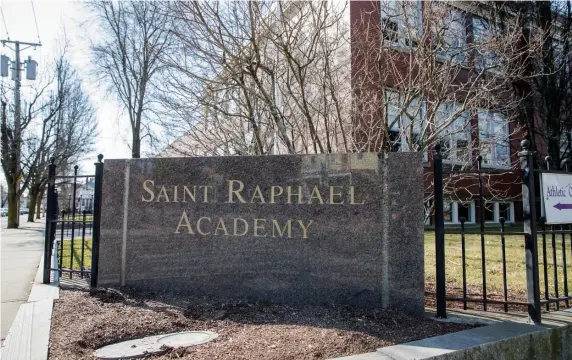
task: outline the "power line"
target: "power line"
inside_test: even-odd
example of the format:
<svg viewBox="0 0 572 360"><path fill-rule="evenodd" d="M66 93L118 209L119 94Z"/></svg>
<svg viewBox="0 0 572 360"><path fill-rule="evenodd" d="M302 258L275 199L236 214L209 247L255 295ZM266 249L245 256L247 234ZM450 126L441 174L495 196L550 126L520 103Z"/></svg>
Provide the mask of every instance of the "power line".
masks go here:
<svg viewBox="0 0 572 360"><path fill-rule="evenodd" d="M5 26L6 36L7 34L7 39L10 40L10 39L7 27L7 23L6 23L2 8L0 6L0 14L1 12L3 22Z"/></svg>
<svg viewBox="0 0 572 360"><path fill-rule="evenodd" d="M38 24L35 9L33 0L30 0L31 2L35 23L36 29L37 31L38 41L41 45L41 41L40 38Z"/></svg>

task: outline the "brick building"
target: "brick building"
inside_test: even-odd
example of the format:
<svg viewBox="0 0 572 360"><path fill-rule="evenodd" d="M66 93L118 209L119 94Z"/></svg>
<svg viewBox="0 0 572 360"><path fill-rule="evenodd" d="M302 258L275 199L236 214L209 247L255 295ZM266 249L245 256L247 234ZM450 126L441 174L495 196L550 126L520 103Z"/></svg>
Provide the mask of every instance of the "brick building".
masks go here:
<svg viewBox="0 0 572 360"><path fill-rule="evenodd" d="M447 199L444 205L446 223L455 224L463 216L469 224L480 222L479 181L476 172L479 167L477 158L482 157L481 167L484 189L485 222L497 223L502 216L509 222L522 221L522 207L518 151L525 132L519 127L517 106L507 79L526 78L525 66L515 71L508 66L511 59L537 49L531 49L535 44L520 45L522 30L514 26L514 30L507 29L516 18L510 11L484 2L444 2L350 1L352 51L352 85L355 103L354 122L362 122L365 129L376 125L379 120L386 123L387 138L377 137L374 142L367 134L363 140L369 150L378 151L381 146L394 151L425 151L425 186L427 193L426 210L430 214L433 168L432 150L438 142L444 151L445 195ZM453 74L447 78L433 68L440 68L442 73ZM562 137L562 152L569 145ZM431 216L427 215L427 223L431 223ZM479 82L478 77L489 78Z"/></svg>

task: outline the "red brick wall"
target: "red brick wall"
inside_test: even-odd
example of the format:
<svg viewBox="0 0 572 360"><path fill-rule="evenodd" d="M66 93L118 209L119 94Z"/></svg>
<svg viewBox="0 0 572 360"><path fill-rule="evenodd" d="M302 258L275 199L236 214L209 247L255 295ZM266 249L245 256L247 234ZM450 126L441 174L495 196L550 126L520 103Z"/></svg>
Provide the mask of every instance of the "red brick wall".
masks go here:
<svg viewBox="0 0 572 360"><path fill-rule="evenodd" d="M381 17L379 1L350 1L352 86L354 103L353 121L363 126L368 124L373 126L374 122L383 120L381 93L383 86L391 87L396 83L389 72L384 70L387 66L388 59L381 56ZM502 172L484 169L485 185L484 198L491 199L493 194L500 195L504 198L518 201L521 192L520 173L517 153L520 148L520 140L523 134L512 123L508 132L512 135L510 139L512 169ZM457 195L463 197L478 199L478 181L476 174L456 175L461 178L453 182ZM393 66L402 75L409 71L409 54L402 52L397 54L392 52ZM425 168L425 187L428 192L432 191L431 185L433 176L432 167L432 157L429 153L429 162ZM478 140L478 121L475 115L471 120L474 131L472 137ZM520 202L515 202L515 216L517 220L522 219L522 206ZM368 151L379 151L379 143L370 143L362 148ZM368 141L365 135L358 133L354 135L358 141ZM476 173L478 150L473 153L473 166ZM462 71L458 77L459 82L469 76L467 71ZM478 222L479 205L476 201L476 213ZM446 178L450 172L445 171Z"/></svg>

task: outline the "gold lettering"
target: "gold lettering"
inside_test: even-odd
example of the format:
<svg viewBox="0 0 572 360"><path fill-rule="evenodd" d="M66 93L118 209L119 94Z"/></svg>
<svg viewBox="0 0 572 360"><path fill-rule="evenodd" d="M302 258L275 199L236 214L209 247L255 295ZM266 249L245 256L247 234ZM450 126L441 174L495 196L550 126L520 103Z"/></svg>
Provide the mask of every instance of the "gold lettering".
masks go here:
<svg viewBox="0 0 572 360"><path fill-rule="evenodd" d="M241 218L234 218L233 221L234 228L233 233L234 236L244 236L248 231L248 222ZM237 220L241 220L244 225L244 231L242 234L238 234L237 231Z"/></svg>
<svg viewBox="0 0 572 360"><path fill-rule="evenodd" d="M178 202L178 189L179 185L175 185L174 187L173 185L173 196L174 200L171 202Z"/></svg>
<svg viewBox="0 0 572 360"><path fill-rule="evenodd" d="M273 225L272 233L272 237L277 237L275 234L275 229L278 234L278 236L282 238L286 232L287 229L288 238L291 238L291 219L288 219L287 223L286 224L283 228L284 229L280 229L280 226L277 220L273 219L272 221Z"/></svg>
<svg viewBox="0 0 572 360"><path fill-rule="evenodd" d="M366 202L364 201L363 201L360 203L356 203L355 200L355 186L351 185L350 188L350 204L355 205L362 205Z"/></svg>
<svg viewBox="0 0 572 360"><path fill-rule="evenodd" d="M257 185L253 193L250 203L253 203L255 198L258 198L260 202L261 203L265 203L265 199L264 198L261 190L259 186L260 185Z"/></svg>
<svg viewBox="0 0 572 360"><path fill-rule="evenodd" d="M265 225L266 219L264 219L254 218L254 237L266 237L266 232L263 234L258 235L258 230L261 229L265 230ZM259 222L263 223L261 228L258 223Z"/></svg>
<svg viewBox="0 0 572 360"><path fill-rule="evenodd" d="M283 192L283 188L280 186L271 186L271 192L270 199L270 203L274 204L275 202L275 198L276 196L280 196ZM275 189L279 189L279 192L277 193L276 194Z"/></svg>
<svg viewBox="0 0 572 360"><path fill-rule="evenodd" d="M186 211L183 211L178 225L176 229L175 233L179 233L179 228L182 227L187 227L189 235L190 234L194 234L194 233L190 224L189 221ZM184 225L183 223L184 221Z"/></svg>
<svg viewBox="0 0 572 360"><path fill-rule="evenodd" d="M310 220L307 225L308 226L304 226L304 224L302 220L297 220L299 224L303 231L303 237L301 238L307 239L307 231L310 226L313 222L313 220Z"/></svg>
<svg viewBox="0 0 572 360"><path fill-rule="evenodd" d="M224 235L229 235L225 224L223 218L219 218L219 221L215 230L215 231L214 235L218 235L218 231L222 229L223 232L224 230ZM236 225L235 228L236 230Z"/></svg>
<svg viewBox="0 0 572 360"><path fill-rule="evenodd" d="M211 218L207 217L202 217L198 219L197 224L197 232L202 235L206 235L210 234L210 232L206 232L206 233L201 230L201 222L203 219L207 219L209 223L211 222Z"/></svg>
<svg viewBox="0 0 572 360"><path fill-rule="evenodd" d="M292 194L292 187L293 186L289 185L287 187L287 193L288 199L287 203L290 204L292 204L292 196L295 195L299 198L298 199L298 204L302 204L302 186L298 186L298 191L297 196L296 194Z"/></svg>
<svg viewBox="0 0 572 360"><path fill-rule="evenodd" d="M153 189L148 187L146 183L150 183L153 188L154 186L154 181L152 180L146 180L145 182L144 180L143 186L144 190L148 192L151 196L149 199L145 199L144 195L143 197L142 195L142 201L145 202L152 202L155 196L154 197L154 193Z"/></svg>
<svg viewBox="0 0 572 360"><path fill-rule="evenodd" d="M199 186L199 190L200 188L204 188L204 192L203 203L208 203L208 189L213 187L211 186Z"/></svg>
<svg viewBox="0 0 572 360"><path fill-rule="evenodd" d="M316 198L318 199L320 204L322 204L324 203L320 193L319 190L318 185L314 185L312 192L308 201L308 204L311 204L313 199Z"/></svg>
<svg viewBox="0 0 572 360"><path fill-rule="evenodd" d="M343 187L339 186L335 186L331 185L329 191L330 189L329 195L330 193L329 199L329 203L332 204L342 204L344 203L343 199L340 200L342 200L341 202L337 202L334 200L334 196L340 196L340 199L342 195L341 188ZM335 187L336 188L340 188L340 192L334 192Z"/></svg>
<svg viewBox="0 0 572 360"><path fill-rule="evenodd" d="M184 193L183 194L183 201L181 202L186 202L186 195L188 194L192 202L196 202L196 196L195 198L196 192L196 186L193 186L192 188L193 190L191 194L191 192L187 186L183 186Z"/></svg>
<svg viewBox="0 0 572 360"><path fill-rule="evenodd" d="M169 200L167 192L165 186L163 185L157 197L157 202L160 202L161 195L165 197L165 202L169 202Z"/></svg>
<svg viewBox="0 0 572 360"><path fill-rule="evenodd" d="M239 202L243 203L247 203L246 202L240 193L244 188L244 184L241 181L237 180L229 180L228 183L228 191L229 189L228 198L228 203L234 203L233 198L233 193L238 198ZM239 184L239 188L235 190L233 189L234 187L234 183L238 183Z"/></svg>

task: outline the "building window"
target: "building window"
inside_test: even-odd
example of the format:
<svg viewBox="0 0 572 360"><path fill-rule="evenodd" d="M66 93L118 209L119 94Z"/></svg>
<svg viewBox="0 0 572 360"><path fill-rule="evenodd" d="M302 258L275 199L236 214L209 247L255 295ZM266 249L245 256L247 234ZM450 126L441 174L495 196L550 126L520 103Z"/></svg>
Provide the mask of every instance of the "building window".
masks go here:
<svg viewBox="0 0 572 360"><path fill-rule="evenodd" d="M432 200L427 200L425 201L424 202L424 221L425 225L431 225L432 204Z"/></svg>
<svg viewBox="0 0 572 360"><path fill-rule="evenodd" d="M485 202L484 216L485 222L494 222L495 220L495 203L489 202Z"/></svg>
<svg viewBox="0 0 572 360"><path fill-rule="evenodd" d="M443 209L444 213L444 219L445 223L460 223L461 216L465 218L465 223L474 223L475 215L475 206L473 201L453 201L445 200Z"/></svg>
<svg viewBox="0 0 572 360"><path fill-rule="evenodd" d="M410 94L402 93L392 90L386 89L385 93L386 101L386 123L388 127L389 143L389 147L390 151L399 152L418 151L423 148L421 136L425 115L425 101L419 97L414 97ZM425 149L424 154L425 161L428 154Z"/></svg>
<svg viewBox="0 0 572 360"><path fill-rule="evenodd" d="M443 205L444 221L447 222L455 222L454 220L453 211L454 203L445 201Z"/></svg>
<svg viewBox="0 0 572 360"><path fill-rule="evenodd" d="M461 203L458 203L458 212L457 210L459 222L462 217L464 217L466 222L470 223L474 222L473 215L473 210L474 210L472 202L465 202Z"/></svg>
<svg viewBox="0 0 572 360"><path fill-rule="evenodd" d="M505 222L514 222L514 202L504 202L490 201L486 201L485 204L485 217L484 215L485 222L489 222L498 223L501 217L505 218Z"/></svg>
<svg viewBox="0 0 572 360"><path fill-rule="evenodd" d="M480 143L480 154L483 158L483 165L486 167L501 168L510 168L509 138L508 123L505 116L500 113L479 109L478 114L479 141Z"/></svg>
<svg viewBox="0 0 572 360"><path fill-rule="evenodd" d="M380 2L382 25L383 39L391 44L389 46L403 46L401 47L417 46L418 40L418 34L420 22L419 16L420 12L418 8L421 5L416 2L412 1L383 0Z"/></svg>
<svg viewBox="0 0 572 360"><path fill-rule="evenodd" d="M499 220L500 222L500 218L504 218L506 222L512 222L513 220L511 214L511 203L500 203L498 204L499 210Z"/></svg>
<svg viewBox="0 0 572 360"><path fill-rule="evenodd" d="M443 14L438 23L439 28L434 31L436 38L436 46L439 57L445 60L451 60L457 63L462 63L467 60L466 29L466 15L463 11L447 6L447 9L443 10L442 14Z"/></svg>
<svg viewBox="0 0 572 360"><path fill-rule="evenodd" d="M557 37L553 36L551 39L552 41L552 45L554 61L555 70L556 72L560 71L564 71L565 75L569 73L569 61L571 55L570 53L570 49L568 49L569 53L565 53L565 41L562 40L562 35Z"/></svg>
<svg viewBox="0 0 572 360"><path fill-rule="evenodd" d="M468 164L471 160L470 144L471 140L471 127L469 113L468 111L462 111L462 107L458 104L450 102L439 105L437 112L436 120L437 126L436 132L440 134L440 144L442 149L443 161L456 164Z"/></svg>
<svg viewBox="0 0 572 360"><path fill-rule="evenodd" d="M473 28L473 43L475 54L475 65L477 69L481 71L490 70L498 67L500 58L496 52L491 48L491 44L493 44L493 28L488 20L478 16L473 16L472 24Z"/></svg>
<svg viewBox="0 0 572 360"><path fill-rule="evenodd" d="M392 21L388 19L382 19L383 28L383 33L385 40L386 40L392 43L397 43L398 41L398 24L396 21Z"/></svg>

